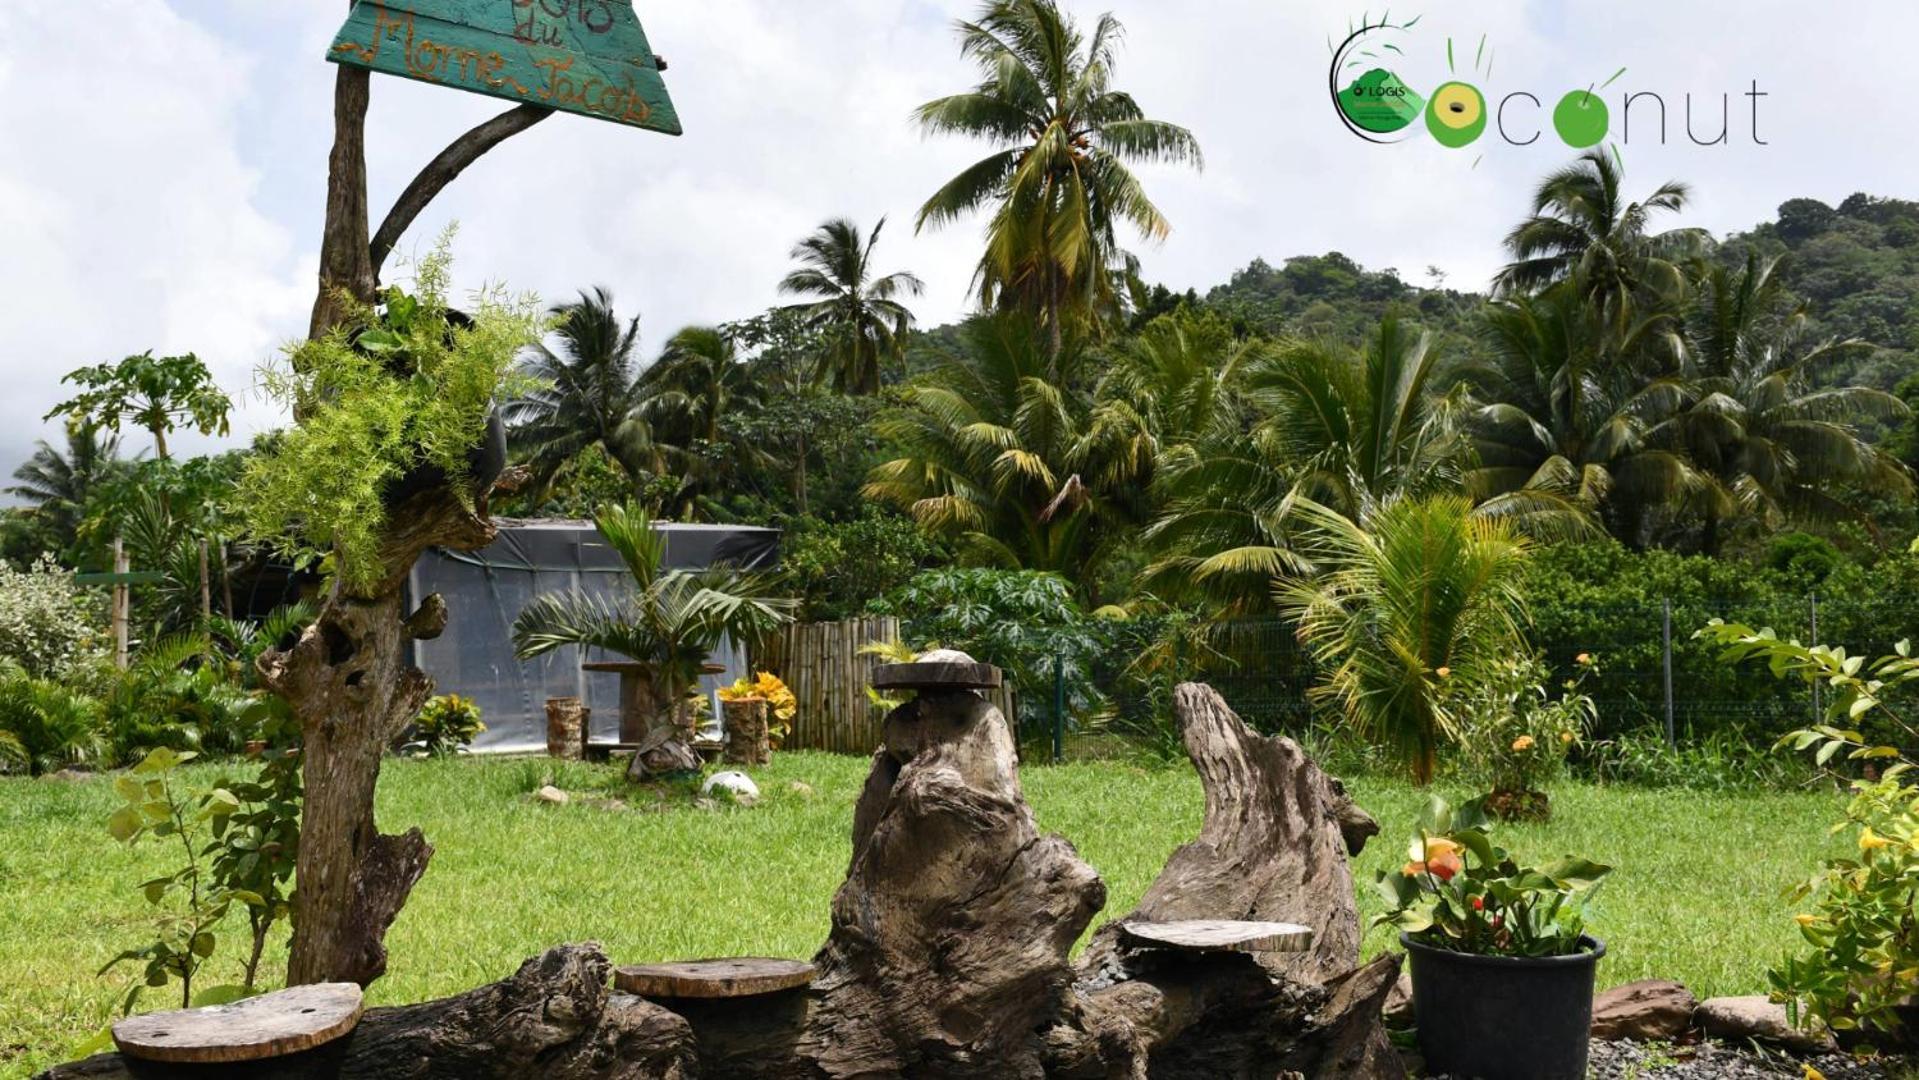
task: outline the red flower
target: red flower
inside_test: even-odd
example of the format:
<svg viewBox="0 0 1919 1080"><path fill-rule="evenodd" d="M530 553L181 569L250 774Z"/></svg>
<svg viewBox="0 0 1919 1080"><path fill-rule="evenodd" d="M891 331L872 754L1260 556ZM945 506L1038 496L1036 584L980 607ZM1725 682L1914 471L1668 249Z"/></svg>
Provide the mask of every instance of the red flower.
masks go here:
<svg viewBox="0 0 1919 1080"><path fill-rule="evenodd" d="M1472 908L1476 911L1480 911L1484 910L1484 901L1483 897L1477 896L1473 896L1471 899Z"/></svg>

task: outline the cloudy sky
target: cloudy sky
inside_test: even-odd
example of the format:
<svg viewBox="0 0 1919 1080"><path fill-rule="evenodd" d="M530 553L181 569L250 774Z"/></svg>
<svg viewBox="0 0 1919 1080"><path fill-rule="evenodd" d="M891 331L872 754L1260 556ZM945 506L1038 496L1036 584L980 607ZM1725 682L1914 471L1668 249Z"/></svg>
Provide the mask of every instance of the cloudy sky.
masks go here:
<svg viewBox="0 0 1919 1080"><path fill-rule="evenodd" d="M7 0L0 20L0 466L7 471L55 428L41 422L65 370L147 349L198 352L243 401L235 437L284 422L249 390L258 365L303 328L313 296L333 71L322 59L346 8L339 0ZM969 84L950 25L974 0L637 0L688 133L677 139L568 116L550 120L492 153L431 207L402 247L413 248L456 219L462 281L500 280L556 300L597 282L638 313L653 348L680 325L745 316L772 304L790 245L828 216L892 220L881 261L927 279L922 319L943 322L963 313L979 224L915 237L910 220L923 198L985 149L954 140L924 141L907 121L914 105ZM1394 22L1424 14L1402 43L1408 81L1429 87L1445 76L1445 40L1454 39L1458 72L1498 99L1521 90L1547 103L1627 69L1606 93L1658 92L1669 110L1664 146L1650 112L1637 112L1625 159L1635 189L1678 176L1696 187L1690 223L1722 231L1749 227L1791 196L1837 201L1855 190L1912 198L1919 153L1904 109L1918 89L1919 8L1904 0L1831 5L1789 0L1718 0L1490 0L1470 5L1429 0L1393 7ZM1362 15L1361 4L1313 0L1068 0L1085 17L1111 6L1130 29L1119 77L1151 114L1193 127L1208 155L1204 173L1148 168L1149 189L1176 227L1167 243L1141 249L1147 279L1204 289L1251 260L1336 250L1420 282L1435 265L1458 287L1483 285L1535 179L1573 156L1550 132L1528 147L1487 137L1469 151L1445 150L1424 137L1384 148L1357 140L1336 121L1325 93L1330 44ZM375 215L451 136L498 110L493 100L385 77L376 79L368 146ZM1718 134L1722 96L1730 95L1729 143L1695 147L1682 132L1688 93L1702 137ZM1522 99L1508 116L1516 139L1531 133ZM1748 90L1761 89L1756 146Z"/></svg>

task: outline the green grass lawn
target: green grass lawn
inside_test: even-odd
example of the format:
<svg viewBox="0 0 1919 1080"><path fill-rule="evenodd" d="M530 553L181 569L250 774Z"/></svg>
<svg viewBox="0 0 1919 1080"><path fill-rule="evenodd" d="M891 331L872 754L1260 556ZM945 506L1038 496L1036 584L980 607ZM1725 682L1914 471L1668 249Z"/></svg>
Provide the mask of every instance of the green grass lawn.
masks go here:
<svg viewBox="0 0 1919 1080"><path fill-rule="evenodd" d="M370 994L375 1005L444 996L505 976L527 957L557 943L598 939L619 962L746 954L810 956L826 933L829 901L846 868L851 809L867 763L861 759L794 753L755 773L766 796L757 808L608 808L589 796L560 809L526 801L548 763L482 759L389 763L380 788L379 819L389 832L418 823L437 849L431 867L389 936L391 968ZM1680 979L1702 996L1763 991L1765 968L1797 940L1781 889L1813 870L1839 800L1830 794L1758 794L1739 798L1567 784L1556 789L1553 824L1504 828L1501 841L1525 859L1580 853L1618 866L1591 920L1611 949L1599 977L1607 985L1655 975ZM141 943L149 912L133 886L166 865L157 845L129 851L108 838L103 823L116 802L108 780L6 779L0 787L0 1076L21 1076L60 1058L107 1022L132 970L96 979L94 972L120 949ZM1043 828L1068 836L1109 885L1109 916L1128 911L1174 847L1196 833L1201 813L1199 782L1189 768L1141 769L1114 762L1026 769L1025 787ZM1406 832L1425 796L1400 783L1359 779L1349 786L1386 829L1356 868L1366 915L1377 909L1369 885L1375 870L1403 863ZM562 783L619 794L612 769L571 766ZM237 934L225 942L208 985L235 980L241 944ZM1384 932L1373 933L1369 953L1388 944ZM145 1006L166 1007L158 993Z"/></svg>

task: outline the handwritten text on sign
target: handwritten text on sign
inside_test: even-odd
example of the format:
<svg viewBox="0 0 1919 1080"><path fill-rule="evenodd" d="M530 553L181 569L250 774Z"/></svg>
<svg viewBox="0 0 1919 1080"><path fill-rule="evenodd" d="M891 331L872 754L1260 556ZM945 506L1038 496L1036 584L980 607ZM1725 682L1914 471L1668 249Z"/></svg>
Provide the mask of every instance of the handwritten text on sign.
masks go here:
<svg viewBox="0 0 1919 1080"><path fill-rule="evenodd" d="M672 134L681 134L681 126L645 36L628 0L360 0L335 40L328 57L334 62Z"/></svg>

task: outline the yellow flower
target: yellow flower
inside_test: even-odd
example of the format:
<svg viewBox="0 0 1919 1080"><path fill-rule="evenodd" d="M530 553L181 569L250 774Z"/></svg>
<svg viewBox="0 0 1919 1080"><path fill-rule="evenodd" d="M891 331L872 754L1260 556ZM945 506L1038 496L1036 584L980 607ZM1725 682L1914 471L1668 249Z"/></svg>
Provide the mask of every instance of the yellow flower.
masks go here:
<svg viewBox="0 0 1919 1080"><path fill-rule="evenodd" d="M1530 735L1522 735L1512 743L1511 749L1515 752L1525 752L1531 750L1535 745L1535 739Z"/></svg>
<svg viewBox="0 0 1919 1080"><path fill-rule="evenodd" d="M1802 913L1794 916L1795 922L1802 927L1809 927L1817 924L1821 920L1816 915Z"/></svg>
<svg viewBox="0 0 1919 1080"><path fill-rule="evenodd" d="M1862 829L1858 842L1859 849L1863 852L1868 852L1894 846L1896 842L1875 833L1869 826Z"/></svg>
<svg viewBox="0 0 1919 1080"><path fill-rule="evenodd" d="M1574 737L1572 733L1568 731L1562 731L1560 735L1560 741L1564 744L1570 744L1574 741Z"/></svg>
<svg viewBox="0 0 1919 1080"><path fill-rule="evenodd" d="M1441 679L1445 679L1449 678L1451 674L1451 670L1449 666L1441 666L1435 670L1435 674Z"/></svg>
<svg viewBox="0 0 1919 1080"><path fill-rule="evenodd" d="M1462 856L1463 848L1458 842L1445 837L1431 837L1413 841L1409 848L1410 861L1401 871L1406 876L1417 876L1422 873L1429 873L1441 881L1448 881L1465 867Z"/></svg>

